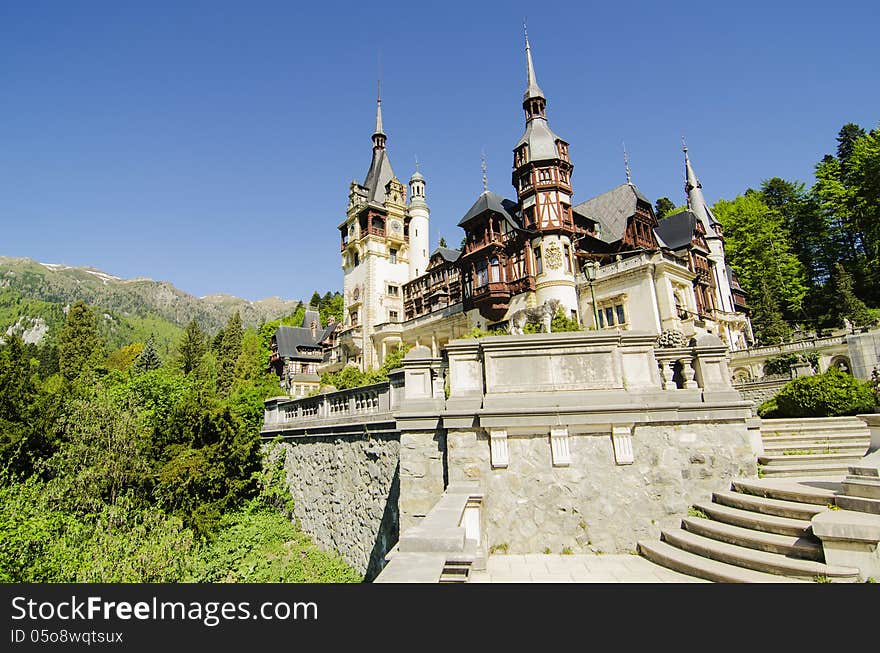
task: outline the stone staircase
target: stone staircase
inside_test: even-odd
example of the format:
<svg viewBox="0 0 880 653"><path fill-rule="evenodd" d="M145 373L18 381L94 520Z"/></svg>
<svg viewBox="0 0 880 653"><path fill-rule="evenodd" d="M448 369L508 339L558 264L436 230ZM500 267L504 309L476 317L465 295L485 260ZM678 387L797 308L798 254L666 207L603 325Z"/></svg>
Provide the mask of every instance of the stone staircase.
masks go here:
<svg viewBox="0 0 880 653"><path fill-rule="evenodd" d="M827 418L793 419L761 419L761 433L764 452L758 459L759 476L766 478L775 477L799 477L834 476L845 475L850 465L858 462L867 452L870 442L870 432L865 422L856 417L833 417Z"/></svg>
<svg viewBox="0 0 880 653"><path fill-rule="evenodd" d="M768 583L813 581L820 582L859 582L858 569L825 564L822 543L812 533L810 520L814 515L830 509L835 497L833 490L821 487L822 483L806 484L784 479L753 479L733 481L730 491L714 492L711 502L696 503L678 528L663 530L660 541L642 541L637 545L641 555L660 565L682 573L717 582Z"/></svg>

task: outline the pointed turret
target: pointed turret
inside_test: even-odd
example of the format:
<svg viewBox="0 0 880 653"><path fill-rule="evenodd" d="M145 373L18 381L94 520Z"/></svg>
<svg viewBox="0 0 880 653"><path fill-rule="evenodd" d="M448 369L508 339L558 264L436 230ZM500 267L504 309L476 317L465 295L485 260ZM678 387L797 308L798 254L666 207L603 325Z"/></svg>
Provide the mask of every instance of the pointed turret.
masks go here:
<svg viewBox="0 0 880 653"><path fill-rule="evenodd" d="M685 156L686 175L685 186L688 207L697 217L702 222L707 238L718 237L720 230L715 228L720 226L708 206L703 195L701 183L695 174L689 159L687 146L683 143L683 149Z"/></svg>
<svg viewBox="0 0 880 653"><path fill-rule="evenodd" d="M534 98L538 98L545 99L542 91L537 82L527 31L525 31L525 44L527 63L527 88L524 95L524 101Z"/></svg>
<svg viewBox="0 0 880 653"><path fill-rule="evenodd" d="M372 139L374 144L374 149L385 149L386 135L383 130L381 104L381 96L380 91L377 94L377 103L376 126Z"/></svg>
<svg viewBox="0 0 880 653"><path fill-rule="evenodd" d="M386 147L386 136L384 132L382 119L381 96L377 95L376 127L372 136L373 146L373 153L370 167L363 185L367 190L367 202L384 203L387 185L395 176L388 157Z"/></svg>
<svg viewBox="0 0 880 653"><path fill-rule="evenodd" d="M525 35L525 45L527 69L527 87L523 97L523 108L526 114L526 119L528 123L537 118L541 118L546 119L545 109L546 107L546 99L542 90L538 85L528 37L526 30Z"/></svg>

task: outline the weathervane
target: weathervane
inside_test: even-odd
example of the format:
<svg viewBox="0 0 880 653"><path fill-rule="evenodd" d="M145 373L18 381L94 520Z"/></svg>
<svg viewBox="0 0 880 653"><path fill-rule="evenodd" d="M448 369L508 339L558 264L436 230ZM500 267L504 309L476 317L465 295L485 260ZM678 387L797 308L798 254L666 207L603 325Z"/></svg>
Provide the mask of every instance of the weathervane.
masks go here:
<svg viewBox="0 0 880 653"><path fill-rule="evenodd" d="M487 170L486 157L484 149L481 153L481 163L482 179L483 191L486 192L488 191Z"/></svg>
<svg viewBox="0 0 880 653"><path fill-rule="evenodd" d="M631 185L631 175L627 150L624 141L623 146L623 150L625 167L625 171L627 183Z"/></svg>

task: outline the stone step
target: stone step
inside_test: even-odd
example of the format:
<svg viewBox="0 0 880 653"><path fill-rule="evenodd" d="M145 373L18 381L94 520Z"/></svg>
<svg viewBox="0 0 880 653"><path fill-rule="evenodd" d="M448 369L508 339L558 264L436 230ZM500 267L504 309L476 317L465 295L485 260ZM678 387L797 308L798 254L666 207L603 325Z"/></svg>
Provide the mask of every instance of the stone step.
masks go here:
<svg viewBox="0 0 880 653"><path fill-rule="evenodd" d="M798 455L762 455L758 457L758 464L765 466L765 472L767 467L778 466L788 466L805 463L827 463L835 465L842 464L847 467L851 464L858 462L861 457L845 453L837 454L820 454Z"/></svg>
<svg viewBox="0 0 880 653"><path fill-rule="evenodd" d="M880 499L847 495L838 495L836 498L836 503L841 509L880 515Z"/></svg>
<svg viewBox="0 0 880 653"><path fill-rule="evenodd" d="M857 568L834 566L815 561L793 558L730 544L702 536L681 529L661 531L662 540L676 547L694 554L710 558L717 561L761 572L805 580L827 579L833 582L857 582L859 577Z"/></svg>
<svg viewBox="0 0 880 653"><path fill-rule="evenodd" d="M470 562L459 563L455 562L447 562L444 566L439 581L441 583L464 583L468 582L468 577L470 572L471 566Z"/></svg>
<svg viewBox="0 0 880 653"><path fill-rule="evenodd" d="M867 452L869 443L867 441L853 444L837 444L833 443L827 444L819 443L805 444L797 444L769 445L765 443L763 446L764 451L762 455L783 455L787 456L794 455L839 454L845 454L860 458Z"/></svg>
<svg viewBox="0 0 880 653"><path fill-rule="evenodd" d="M843 490L845 494L852 496L856 496L874 499L880 499L880 482L869 477L859 477L850 475L845 478L843 485Z"/></svg>
<svg viewBox="0 0 880 653"><path fill-rule="evenodd" d="M736 492L713 492L713 502L727 506L764 514L800 520L809 521L815 515L828 509L827 507L809 503L799 503L792 501L769 498Z"/></svg>
<svg viewBox="0 0 880 653"><path fill-rule="evenodd" d="M737 479L732 482L732 489L738 492L752 495L817 505L826 506L833 503L836 492L831 489L815 487L784 479Z"/></svg>
<svg viewBox="0 0 880 653"><path fill-rule="evenodd" d="M811 535L811 526L809 521L763 514L721 505L714 503L698 503L693 506L712 519L725 523L764 532L795 536L797 537Z"/></svg>
<svg viewBox="0 0 880 653"><path fill-rule="evenodd" d="M784 428L768 427L762 424L760 430L762 437L770 439L801 436L828 437L832 438L860 435L862 436L869 435L870 431L864 423L859 424L837 425L832 426L810 425L804 425L788 428Z"/></svg>
<svg viewBox="0 0 880 653"><path fill-rule="evenodd" d="M838 464L824 463L812 464L802 463L793 465L776 465L761 468L761 472L764 476L785 477L828 476L841 476L846 474L849 466L846 464Z"/></svg>
<svg viewBox="0 0 880 653"><path fill-rule="evenodd" d="M794 579L759 572L731 565L688 552L661 541L639 541L638 550L640 554L655 563L678 572L716 582L733 583L774 583L801 582Z"/></svg>
<svg viewBox="0 0 880 653"><path fill-rule="evenodd" d="M823 562L824 556L821 542L815 537L801 537L764 532L732 525L713 520L693 517L687 517L682 520L682 528L695 534L736 545L773 553Z"/></svg>
<svg viewBox="0 0 880 653"><path fill-rule="evenodd" d="M775 432L799 430L834 429L859 428L867 428L866 423L857 417L845 416L843 417L808 418L784 418L760 419L760 427L762 431Z"/></svg>
<svg viewBox="0 0 880 653"><path fill-rule="evenodd" d="M765 446L789 444L796 445L804 443L858 444L864 443L869 446L870 440L868 435L861 433L853 433L830 436L825 434L776 436L762 438Z"/></svg>

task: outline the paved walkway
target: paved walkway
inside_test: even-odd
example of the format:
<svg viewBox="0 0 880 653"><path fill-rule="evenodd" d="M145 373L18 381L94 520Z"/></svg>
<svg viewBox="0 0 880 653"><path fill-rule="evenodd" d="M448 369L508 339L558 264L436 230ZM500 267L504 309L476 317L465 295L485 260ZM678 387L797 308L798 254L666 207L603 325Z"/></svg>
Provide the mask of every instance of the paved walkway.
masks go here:
<svg viewBox="0 0 880 653"><path fill-rule="evenodd" d="M574 555L543 554L501 555L494 554L489 556L486 571L471 571L469 581L487 583L527 583L532 582L547 583L564 582L587 583L674 583L708 582L661 567L640 556L628 554Z"/></svg>

